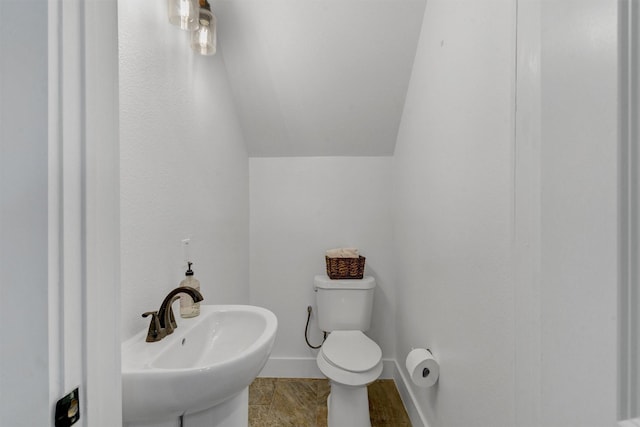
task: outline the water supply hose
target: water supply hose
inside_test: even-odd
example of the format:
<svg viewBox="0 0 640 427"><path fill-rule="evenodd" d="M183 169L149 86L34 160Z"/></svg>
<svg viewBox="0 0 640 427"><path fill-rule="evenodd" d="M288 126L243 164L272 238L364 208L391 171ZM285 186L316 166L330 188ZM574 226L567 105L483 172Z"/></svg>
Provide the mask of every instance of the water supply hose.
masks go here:
<svg viewBox="0 0 640 427"><path fill-rule="evenodd" d="M308 346L313 349L319 349L322 345L326 339L327 335L327 332L323 331L323 339L321 344L317 346L315 346L311 345L308 339L308 328L312 311L312 307L308 305L307 309L308 315L305 328L305 340Z"/></svg>

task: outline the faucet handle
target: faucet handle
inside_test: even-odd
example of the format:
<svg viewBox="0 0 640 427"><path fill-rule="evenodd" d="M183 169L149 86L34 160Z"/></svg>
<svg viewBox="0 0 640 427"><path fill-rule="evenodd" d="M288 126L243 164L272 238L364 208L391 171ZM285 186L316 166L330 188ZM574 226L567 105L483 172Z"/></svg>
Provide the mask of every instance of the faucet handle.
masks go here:
<svg viewBox="0 0 640 427"><path fill-rule="evenodd" d="M145 318L149 316L152 316L146 339L146 342L155 342L160 340L166 336L165 330L161 328L159 319L157 311L150 311L142 314L142 317Z"/></svg>

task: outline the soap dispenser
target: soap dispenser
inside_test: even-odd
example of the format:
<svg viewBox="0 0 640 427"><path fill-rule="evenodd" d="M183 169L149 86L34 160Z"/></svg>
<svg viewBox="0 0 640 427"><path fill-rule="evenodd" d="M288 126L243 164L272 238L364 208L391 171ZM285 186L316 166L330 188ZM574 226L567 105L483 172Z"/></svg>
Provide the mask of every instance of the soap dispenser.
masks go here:
<svg viewBox="0 0 640 427"><path fill-rule="evenodd" d="M182 318L189 318L198 316L200 313L200 303L194 303L192 298L188 295L184 294L180 294L180 314ZM179 286L183 287L186 286L193 288L200 291L200 284L199 280L194 277L194 273L191 269L191 265L194 263L188 262L188 269L185 274L185 279L181 281Z"/></svg>

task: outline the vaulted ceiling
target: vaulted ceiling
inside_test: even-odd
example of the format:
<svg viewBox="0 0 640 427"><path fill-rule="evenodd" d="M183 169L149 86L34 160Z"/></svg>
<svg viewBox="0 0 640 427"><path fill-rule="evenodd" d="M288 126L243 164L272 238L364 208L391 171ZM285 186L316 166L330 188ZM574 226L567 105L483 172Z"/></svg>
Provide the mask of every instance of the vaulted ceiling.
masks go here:
<svg viewBox="0 0 640 427"><path fill-rule="evenodd" d="M384 156L393 154L423 16L425 0L213 0L212 7L218 19L218 46L227 68L231 86L251 157L309 156Z"/></svg>

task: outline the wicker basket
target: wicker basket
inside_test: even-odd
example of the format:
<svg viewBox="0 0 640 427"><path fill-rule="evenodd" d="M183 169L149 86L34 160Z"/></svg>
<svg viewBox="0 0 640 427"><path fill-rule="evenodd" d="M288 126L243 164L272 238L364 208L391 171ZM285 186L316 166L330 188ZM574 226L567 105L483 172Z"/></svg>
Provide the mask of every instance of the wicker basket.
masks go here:
<svg viewBox="0 0 640 427"><path fill-rule="evenodd" d="M365 263L366 258L362 256L358 258L330 258L325 255L327 275L328 275L330 279L363 279Z"/></svg>

